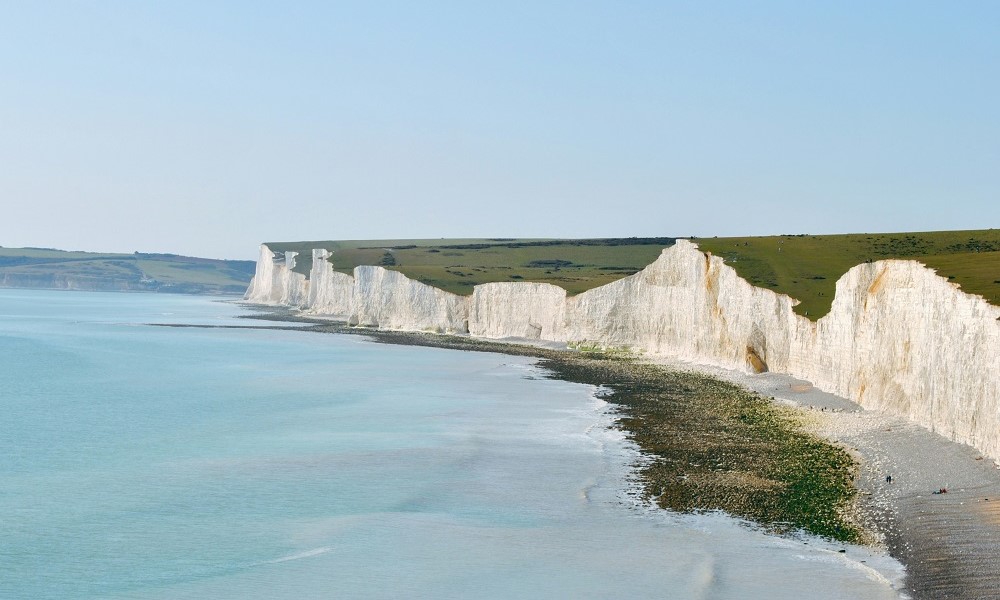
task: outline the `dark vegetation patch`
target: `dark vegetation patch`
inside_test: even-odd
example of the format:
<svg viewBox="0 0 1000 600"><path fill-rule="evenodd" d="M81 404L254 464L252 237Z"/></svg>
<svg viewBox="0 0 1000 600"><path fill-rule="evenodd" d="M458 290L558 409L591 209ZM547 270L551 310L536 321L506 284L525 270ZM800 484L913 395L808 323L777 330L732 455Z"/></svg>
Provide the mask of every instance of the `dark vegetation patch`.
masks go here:
<svg viewBox="0 0 1000 600"><path fill-rule="evenodd" d="M551 259L547 260L534 260L529 262L524 266L539 268L556 268L567 267L574 264L571 261L556 259Z"/></svg>
<svg viewBox="0 0 1000 600"><path fill-rule="evenodd" d="M619 246L642 245L655 245L663 247L673 245L676 238L659 237L655 238L634 238L605 238L593 239L559 240L528 241L499 244L472 244L442 245L441 248L476 250L499 246L507 248L521 248L563 246Z"/></svg>
<svg viewBox="0 0 1000 600"><path fill-rule="evenodd" d="M975 237L970 237L965 243L957 243L947 246L947 250L955 253L966 252L993 252L1000 251L1000 243L996 240L982 240Z"/></svg>
<svg viewBox="0 0 1000 600"><path fill-rule="evenodd" d="M585 354L571 359L549 359L541 363L553 372L555 378L602 386L612 391L605 399L622 407L623 418L620 423L634 441L656 460L641 469L646 495L664 508L680 511L722 510L784 532L799 529L834 539L855 542L861 539L860 529L846 518L856 494L852 481L857 467L846 452L802 430L793 412L776 406L771 400L719 380L639 362Z"/></svg>

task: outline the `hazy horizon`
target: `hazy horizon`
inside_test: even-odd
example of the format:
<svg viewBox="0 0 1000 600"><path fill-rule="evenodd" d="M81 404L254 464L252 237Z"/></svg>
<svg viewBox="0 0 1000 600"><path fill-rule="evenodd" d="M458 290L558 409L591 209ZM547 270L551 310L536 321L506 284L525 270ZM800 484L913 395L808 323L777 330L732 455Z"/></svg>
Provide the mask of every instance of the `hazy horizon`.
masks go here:
<svg viewBox="0 0 1000 600"><path fill-rule="evenodd" d="M286 6L252 3L36 2L7 6L0 27L0 65L8 92L0 96L1 245L109 252L162 252L215 258L254 259L258 244L267 240L534 237L567 238L855 233L984 229L1000 226L1000 5L990 3L846 2L827 7L774 1L747 5L664 3L510 3L488 7L445 2L358 4L307 2Z"/></svg>

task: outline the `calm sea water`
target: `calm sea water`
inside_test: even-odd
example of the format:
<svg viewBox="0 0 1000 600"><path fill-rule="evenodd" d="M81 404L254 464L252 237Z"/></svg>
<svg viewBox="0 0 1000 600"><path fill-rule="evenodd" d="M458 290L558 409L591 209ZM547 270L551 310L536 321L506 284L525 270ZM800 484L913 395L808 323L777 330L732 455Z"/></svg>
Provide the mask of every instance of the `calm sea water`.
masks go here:
<svg viewBox="0 0 1000 600"><path fill-rule="evenodd" d="M766 536L722 515L678 516L636 504L628 474L638 454L612 425L608 407L586 386L541 379L531 360L498 355L374 344L358 337L278 331L149 327L145 323L246 324L240 306L184 296L0 290L0 598L891 598L899 564L858 548Z"/></svg>

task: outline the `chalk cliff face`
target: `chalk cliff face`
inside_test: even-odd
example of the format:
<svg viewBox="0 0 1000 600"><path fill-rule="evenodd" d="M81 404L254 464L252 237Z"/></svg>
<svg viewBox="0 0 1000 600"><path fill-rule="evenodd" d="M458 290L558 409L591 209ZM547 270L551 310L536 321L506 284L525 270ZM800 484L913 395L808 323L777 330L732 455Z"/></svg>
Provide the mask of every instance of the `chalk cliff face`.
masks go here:
<svg viewBox="0 0 1000 600"><path fill-rule="evenodd" d="M356 325L402 330L431 331L445 333L463 333L468 331L468 307L466 298L452 294L408 278L401 273L374 266L359 266L354 269L353 309L349 322Z"/></svg>
<svg viewBox="0 0 1000 600"><path fill-rule="evenodd" d="M475 336L491 338L520 338L566 342L566 290L548 283L512 282L498 282L476 286L469 302L469 333Z"/></svg>
<svg viewBox="0 0 1000 600"><path fill-rule="evenodd" d="M262 244L256 268L256 272L244 296L245 300L252 303L270 305L279 305L300 308L305 306L309 299L309 282L304 275L294 272L296 252L287 252L280 256L275 255L266 245Z"/></svg>
<svg viewBox="0 0 1000 600"><path fill-rule="evenodd" d="M313 249L313 261L309 279L293 270L297 253L288 251L279 257L265 245L261 245L256 272L244 297L250 303L298 308L312 315L339 318L355 325L401 330L428 331L443 333L466 333L468 329L468 299L410 279L397 272L374 266L361 266L354 268L354 277L334 271L328 259L332 255L324 249Z"/></svg>
<svg viewBox="0 0 1000 600"><path fill-rule="evenodd" d="M815 382L817 386L859 402L863 406L905 416L947 437L973 446L996 459L1000 454L1000 310L979 297L967 294L915 261L886 260L854 267L839 280L831 313L814 324L806 322L797 335L787 371Z"/></svg>
<svg viewBox="0 0 1000 600"><path fill-rule="evenodd" d="M465 333L488 338L516 337L559 342L576 342L631 348L637 351L750 371L774 370L812 381L817 387L855 400L865 407L905 416L952 439L969 444L997 460L1000 453L1000 309L965 293L918 262L890 260L856 266L839 280L831 313L814 323L793 313L794 299L749 284L719 258L703 253L688 241L680 240L641 272L571 298L560 287L537 283L493 283L476 286L471 297L459 297L379 267L357 267L353 278L332 272L324 250L314 262L311 284L290 271L295 257L275 261L272 253L263 246L256 276L246 296L249 302L295 306L346 319L349 323L392 329Z"/></svg>
<svg viewBox="0 0 1000 600"><path fill-rule="evenodd" d="M309 285L308 312L313 314L349 320L353 307L355 279L348 275L334 271L333 266L328 260L332 256L330 252L324 249L312 249L312 265L309 278Z"/></svg>
<svg viewBox="0 0 1000 600"><path fill-rule="evenodd" d="M790 298L753 286L741 278L718 258L701 254L691 242L679 239L676 245L665 250L657 260L639 273L578 295L567 302L567 326L569 339L616 346L627 346L642 351L732 368L779 369L787 363L790 337L795 316Z"/></svg>

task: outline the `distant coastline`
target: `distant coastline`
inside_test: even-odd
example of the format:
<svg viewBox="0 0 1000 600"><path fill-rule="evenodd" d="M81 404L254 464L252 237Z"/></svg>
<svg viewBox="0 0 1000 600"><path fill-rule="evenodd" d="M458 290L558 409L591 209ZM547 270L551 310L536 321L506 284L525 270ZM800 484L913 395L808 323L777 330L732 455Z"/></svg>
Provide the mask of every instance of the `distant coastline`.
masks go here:
<svg viewBox="0 0 1000 600"><path fill-rule="evenodd" d="M255 266L254 261L236 261L209 259L168 254L135 253L131 254L75 252L41 248L0 248L0 288L47 289L62 290L172 293L218 295L235 295L243 293L252 276Z"/></svg>

